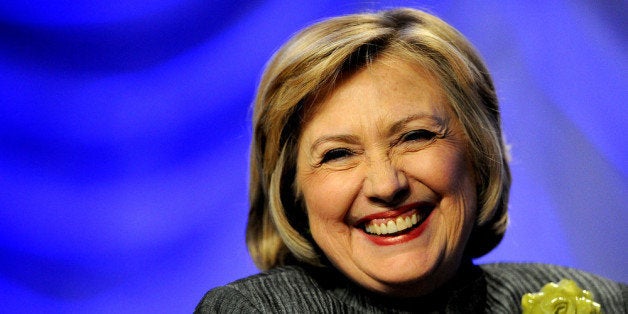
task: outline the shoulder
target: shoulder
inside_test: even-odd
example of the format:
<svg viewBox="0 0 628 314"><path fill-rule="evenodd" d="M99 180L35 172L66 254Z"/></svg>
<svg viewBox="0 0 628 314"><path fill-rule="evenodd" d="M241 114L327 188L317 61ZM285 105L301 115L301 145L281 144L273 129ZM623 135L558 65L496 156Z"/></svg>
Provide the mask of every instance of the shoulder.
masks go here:
<svg viewBox="0 0 628 314"><path fill-rule="evenodd" d="M302 267L296 266L283 266L233 282L227 285L210 290L203 298L196 308L195 313L251 312L284 312L305 311L315 301L325 304L334 301L325 299L331 298L325 292L319 280L314 278L312 274Z"/></svg>
<svg viewBox="0 0 628 314"><path fill-rule="evenodd" d="M581 288L591 292L596 302L601 303L603 312L612 313L628 313L628 287L624 284L586 272L572 268L553 265L533 263L496 263L479 265L484 270L487 286L487 303L496 308L519 308L522 296L527 293L540 291L543 286L550 282L558 282L562 279L569 279L575 281Z"/></svg>

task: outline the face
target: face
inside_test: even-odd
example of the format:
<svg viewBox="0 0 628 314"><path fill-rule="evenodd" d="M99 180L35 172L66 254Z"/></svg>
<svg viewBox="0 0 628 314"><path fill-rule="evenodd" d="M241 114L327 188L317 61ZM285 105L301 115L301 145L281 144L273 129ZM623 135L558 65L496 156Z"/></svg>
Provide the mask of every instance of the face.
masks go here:
<svg viewBox="0 0 628 314"><path fill-rule="evenodd" d="M458 267L475 218L476 206L475 185L470 161L467 155L465 138L456 119L450 111L435 80L419 67L406 62L385 58L375 62L343 82L317 106L317 110L304 126L299 142L297 162L297 184L306 206L312 237L333 264L355 282L368 289L384 294L400 296L415 296L429 293L452 277Z"/></svg>

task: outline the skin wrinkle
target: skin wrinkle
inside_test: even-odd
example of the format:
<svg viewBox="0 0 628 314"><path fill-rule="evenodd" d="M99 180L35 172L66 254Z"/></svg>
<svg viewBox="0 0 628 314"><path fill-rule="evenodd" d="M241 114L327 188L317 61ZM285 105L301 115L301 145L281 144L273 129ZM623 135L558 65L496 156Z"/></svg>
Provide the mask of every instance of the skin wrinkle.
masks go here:
<svg viewBox="0 0 628 314"><path fill-rule="evenodd" d="M420 113L409 116L394 123L386 132L382 131L378 131L378 135L386 134L389 139L389 144L385 145L376 143L382 147L373 147L379 150L385 147L388 151L387 157L390 161L391 152L401 139L398 134L403 133L404 128L409 130L413 128L407 126L412 122L420 122L425 121L432 122L427 124L433 124L425 127L428 130L435 133L435 138L449 140L450 131L449 124L449 118L442 117L442 114L433 115L426 113ZM357 146L361 139L349 134L339 134L320 137L314 141L309 150L310 157L315 155L317 160L320 160L327 151L323 149L317 149L321 146L327 145L331 146L335 143L343 143L352 146ZM386 123L382 121L374 124L380 129L385 129L382 125ZM310 165L318 167L323 166L318 162L312 162ZM431 141L419 149L423 149L434 141ZM360 153L360 150L355 150L354 153ZM331 149L338 148L335 146ZM386 118L379 118L383 120Z"/></svg>

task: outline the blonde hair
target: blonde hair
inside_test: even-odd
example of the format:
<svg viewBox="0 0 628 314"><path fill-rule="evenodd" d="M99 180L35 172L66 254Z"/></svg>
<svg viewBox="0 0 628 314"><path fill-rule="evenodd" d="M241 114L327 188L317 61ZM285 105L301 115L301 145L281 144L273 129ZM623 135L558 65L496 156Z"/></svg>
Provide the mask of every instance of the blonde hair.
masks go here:
<svg viewBox="0 0 628 314"><path fill-rule="evenodd" d="M491 251L502 239L508 222L507 205L511 180L506 149L502 139L498 104L491 78L483 62L470 43L456 30L435 16L418 10L403 8L373 13L355 14L328 19L306 28L292 38L273 56L263 75L254 104L253 135L250 165L250 210L248 220L246 241L253 260L261 270L297 261L315 265L323 264L316 245L308 234L307 217L295 189L296 151L302 125L316 104L316 100L332 90L336 84L383 55L391 56L418 64L431 73L438 81L455 115L460 121L467 138L477 186L478 213L474 228L466 248L466 254L471 257L479 257Z"/></svg>

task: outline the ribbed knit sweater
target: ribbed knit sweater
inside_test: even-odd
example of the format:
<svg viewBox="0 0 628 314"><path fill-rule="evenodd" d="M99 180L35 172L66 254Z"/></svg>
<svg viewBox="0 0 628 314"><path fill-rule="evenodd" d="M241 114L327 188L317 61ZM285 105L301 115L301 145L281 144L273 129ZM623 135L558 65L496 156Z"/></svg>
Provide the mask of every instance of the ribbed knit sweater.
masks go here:
<svg viewBox="0 0 628 314"><path fill-rule="evenodd" d="M521 313L521 297L526 293L539 291L545 284L571 278L581 287L591 292L596 302L601 304L603 313L628 313L628 286L575 269L542 264L497 263L475 266L470 264L461 268L457 275L444 287L427 296L419 298L390 298L374 294L359 287L334 270L293 265L276 268L211 290L206 294L196 308L195 313Z"/></svg>

